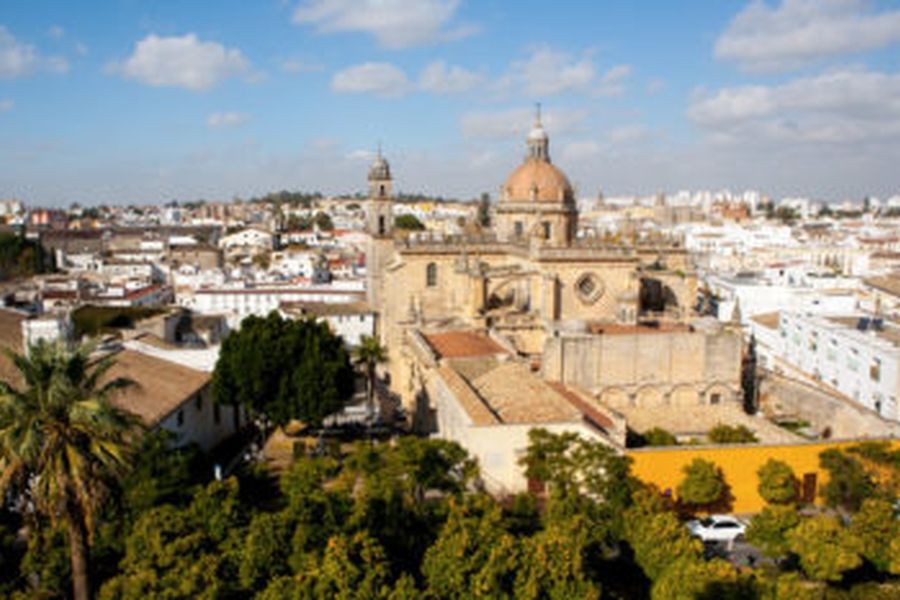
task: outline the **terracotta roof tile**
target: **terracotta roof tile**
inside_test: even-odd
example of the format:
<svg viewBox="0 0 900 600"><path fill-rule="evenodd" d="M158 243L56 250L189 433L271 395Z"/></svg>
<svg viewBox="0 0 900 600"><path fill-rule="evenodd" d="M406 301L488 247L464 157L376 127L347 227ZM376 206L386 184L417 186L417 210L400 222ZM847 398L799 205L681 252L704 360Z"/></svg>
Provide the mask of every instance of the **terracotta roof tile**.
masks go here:
<svg viewBox="0 0 900 600"><path fill-rule="evenodd" d="M440 333L422 334L439 358L459 358L507 354L506 350L485 334L473 331L454 331Z"/></svg>

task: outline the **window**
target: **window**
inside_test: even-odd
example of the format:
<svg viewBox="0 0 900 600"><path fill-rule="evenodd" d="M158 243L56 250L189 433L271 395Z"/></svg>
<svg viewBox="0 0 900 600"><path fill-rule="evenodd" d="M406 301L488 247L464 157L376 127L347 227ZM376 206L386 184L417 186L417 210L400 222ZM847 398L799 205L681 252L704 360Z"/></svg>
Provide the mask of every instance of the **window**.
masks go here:
<svg viewBox="0 0 900 600"><path fill-rule="evenodd" d="M872 381L879 382L880 380L881 361L877 358L874 358L872 363L870 366L870 378Z"/></svg>
<svg viewBox="0 0 900 600"><path fill-rule="evenodd" d="M429 263L426 268L426 283L427 287L435 287L437 284L437 265L434 263Z"/></svg>
<svg viewBox="0 0 900 600"><path fill-rule="evenodd" d="M715 405L720 404L721 400L721 394L719 393L713 393L710 397L710 403L711 405Z"/></svg>
<svg viewBox="0 0 900 600"><path fill-rule="evenodd" d="M515 237L522 237L524 233L524 227L522 222L521 221L517 221L515 222L514 223L514 233Z"/></svg>
<svg viewBox="0 0 900 600"><path fill-rule="evenodd" d="M551 222L542 222L543 236L544 240L549 240L551 237L552 229Z"/></svg>
<svg viewBox="0 0 900 600"><path fill-rule="evenodd" d="M221 421L221 412L219 403L214 403L213 408L213 416L214 424L218 425Z"/></svg>
<svg viewBox="0 0 900 600"><path fill-rule="evenodd" d="M574 285L575 291L579 299L584 303L591 304L597 301L602 295L604 291L604 286L603 281L591 272L587 272L578 277Z"/></svg>
<svg viewBox="0 0 900 600"><path fill-rule="evenodd" d="M195 403L195 407L197 412L201 412L203 408L203 397L202 393L201 393L196 396Z"/></svg>
<svg viewBox="0 0 900 600"><path fill-rule="evenodd" d="M185 417L184 416L184 410L182 409L178 411L176 418L177 425L180 429L184 424Z"/></svg>
<svg viewBox="0 0 900 600"><path fill-rule="evenodd" d="M380 235L384 235L386 230L385 222L385 218L382 214L378 218L378 234Z"/></svg>

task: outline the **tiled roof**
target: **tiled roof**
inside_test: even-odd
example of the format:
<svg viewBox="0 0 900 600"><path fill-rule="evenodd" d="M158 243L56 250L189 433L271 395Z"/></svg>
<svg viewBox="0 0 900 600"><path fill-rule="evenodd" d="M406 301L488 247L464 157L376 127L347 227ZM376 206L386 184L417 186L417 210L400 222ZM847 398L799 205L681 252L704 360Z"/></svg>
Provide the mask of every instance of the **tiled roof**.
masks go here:
<svg viewBox="0 0 900 600"><path fill-rule="evenodd" d="M480 396L473 390L462 376L450 367L439 367L436 371L446 386L460 404L474 424L478 426L493 425L501 423L499 417L494 413Z"/></svg>
<svg viewBox="0 0 900 600"><path fill-rule="evenodd" d="M454 331L440 333L422 334L439 358L461 358L507 354L506 350L485 334L473 331Z"/></svg>
<svg viewBox="0 0 900 600"><path fill-rule="evenodd" d="M115 365L109 372L110 378L123 377L136 381L137 385L124 391L112 399L113 404L140 417L146 426L153 427L209 383L211 377L209 373L199 371L165 360L127 349L114 354ZM0 349L9 348L17 352L22 352L21 323L28 317L10 310L0 309ZM17 370L4 354L0 354L0 379L20 386L21 380Z"/></svg>
<svg viewBox="0 0 900 600"><path fill-rule="evenodd" d="M513 362L507 362L471 381L472 386L504 423L551 423L581 420L581 412L572 405L549 385L533 373L524 365Z"/></svg>
<svg viewBox="0 0 900 600"><path fill-rule="evenodd" d="M209 383L211 377L209 373L199 371L165 360L157 358L132 350L126 349L114 355L115 365L109 372L109 377L124 377L135 381L137 385L114 397L113 404L140 417L146 426L153 427Z"/></svg>

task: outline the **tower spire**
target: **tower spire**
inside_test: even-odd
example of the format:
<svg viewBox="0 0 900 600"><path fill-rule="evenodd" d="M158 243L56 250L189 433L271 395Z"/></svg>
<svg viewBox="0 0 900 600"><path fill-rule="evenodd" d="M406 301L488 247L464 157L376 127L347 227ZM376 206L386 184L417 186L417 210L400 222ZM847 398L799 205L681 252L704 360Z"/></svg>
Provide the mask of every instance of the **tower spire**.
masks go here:
<svg viewBox="0 0 900 600"><path fill-rule="evenodd" d="M535 105L535 121L527 139L528 151L527 157L531 159L543 160L549 162L549 142L548 137L542 125L541 118L541 105L538 101Z"/></svg>

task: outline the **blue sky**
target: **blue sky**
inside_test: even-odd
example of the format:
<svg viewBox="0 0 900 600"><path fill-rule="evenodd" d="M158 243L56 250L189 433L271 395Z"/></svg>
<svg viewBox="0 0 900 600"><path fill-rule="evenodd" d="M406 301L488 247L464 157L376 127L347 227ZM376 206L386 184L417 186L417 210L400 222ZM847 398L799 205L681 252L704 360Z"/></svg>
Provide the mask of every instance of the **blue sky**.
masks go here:
<svg viewBox="0 0 900 600"><path fill-rule="evenodd" d="M900 154L900 3L857 0L566 2L431 0L280 0L197 2L119 0L83 3L38 1L6 4L0 12L0 197L18 197L31 204L58 205L245 197L281 188L339 192L363 190L366 164L379 140L392 162L398 189L467 198L496 190L521 157L534 102L542 102L554 161L568 172L580 195L650 193L682 189L757 188L777 196L804 195L833 200L900 193L896 167Z"/></svg>

